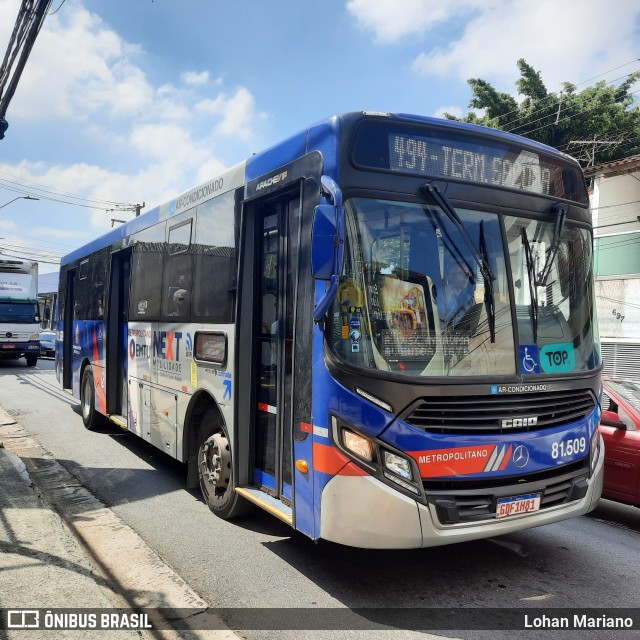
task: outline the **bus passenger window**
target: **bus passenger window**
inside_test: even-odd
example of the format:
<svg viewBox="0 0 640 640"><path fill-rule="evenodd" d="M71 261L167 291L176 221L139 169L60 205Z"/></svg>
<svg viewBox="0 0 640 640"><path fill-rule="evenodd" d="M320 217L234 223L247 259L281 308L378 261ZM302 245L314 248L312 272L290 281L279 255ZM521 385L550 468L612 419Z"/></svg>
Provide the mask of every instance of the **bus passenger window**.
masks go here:
<svg viewBox="0 0 640 640"><path fill-rule="evenodd" d="M134 250L131 275L131 287L129 319L134 320L154 321L159 319L161 302L163 263L163 254L159 252L146 252L139 249Z"/></svg>
<svg viewBox="0 0 640 640"><path fill-rule="evenodd" d="M170 296L169 308L172 309L168 315L174 317L183 317L188 315L189 305L189 294L188 290L181 288L169 287L169 298Z"/></svg>
<svg viewBox="0 0 640 640"><path fill-rule="evenodd" d="M169 258L165 261L164 278L163 313L163 317L169 317L173 319L177 317L188 321L190 314L192 283L192 264L191 255L187 254L179 254Z"/></svg>

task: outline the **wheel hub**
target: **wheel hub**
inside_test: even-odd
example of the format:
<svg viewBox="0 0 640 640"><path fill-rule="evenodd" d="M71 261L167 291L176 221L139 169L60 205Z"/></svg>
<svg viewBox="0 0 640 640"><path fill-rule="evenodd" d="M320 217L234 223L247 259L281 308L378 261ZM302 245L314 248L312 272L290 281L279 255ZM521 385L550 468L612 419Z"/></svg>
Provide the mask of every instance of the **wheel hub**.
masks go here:
<svg viewBox="0 0 640 640"><path fill-rule="evenodd" d="M223 492L227 489L230 478L230 458L228 442L222 433L216 433L206 440L203 446L201 464L204 478L213 486L216 492Z"/></svg>

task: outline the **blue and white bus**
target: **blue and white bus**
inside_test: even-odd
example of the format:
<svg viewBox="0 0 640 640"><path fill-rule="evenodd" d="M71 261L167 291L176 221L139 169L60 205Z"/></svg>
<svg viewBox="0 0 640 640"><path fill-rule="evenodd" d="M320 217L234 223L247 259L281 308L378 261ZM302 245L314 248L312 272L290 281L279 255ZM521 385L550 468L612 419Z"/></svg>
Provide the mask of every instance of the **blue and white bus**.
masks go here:
<svg viewBox="0 0 640 640"><path fill-rule="evenodd" d="M256 504L309 537L373 549L426 547L504 534L584 514L594 508L601 494L604 454L599 434L601 357L595 312L591 223L582 170L573 159L546 146L492 129L418 116L359 111L332 117L295 135L65 256L61 267L58 330L65 340L57 352L59 380L81 403L84 425L93 430L105 416L186 465L188 486L200 486L209 509L223 518L237 517Z"/></svg>

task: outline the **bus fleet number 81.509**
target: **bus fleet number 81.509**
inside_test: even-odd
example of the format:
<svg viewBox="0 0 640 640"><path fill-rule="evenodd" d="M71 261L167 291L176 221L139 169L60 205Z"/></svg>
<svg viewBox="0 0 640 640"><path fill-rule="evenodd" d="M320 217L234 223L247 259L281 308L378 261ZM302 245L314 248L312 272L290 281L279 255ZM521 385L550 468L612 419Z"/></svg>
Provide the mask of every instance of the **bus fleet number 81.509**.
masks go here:
<svg viewBox="0 0 640 640"><path fill-rule="evenodd" d="M568 457L578 453L582 453L586 452L587 446L586 438L583 437L571 439L566 441L554 442L552 446L551 454L553 459Z"/></svg>

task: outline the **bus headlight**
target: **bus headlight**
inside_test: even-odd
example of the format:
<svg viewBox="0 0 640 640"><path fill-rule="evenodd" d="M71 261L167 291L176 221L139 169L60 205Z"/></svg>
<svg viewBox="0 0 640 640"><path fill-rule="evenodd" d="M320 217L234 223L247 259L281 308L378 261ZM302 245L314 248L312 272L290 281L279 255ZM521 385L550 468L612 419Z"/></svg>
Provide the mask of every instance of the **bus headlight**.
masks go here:
<svg viewBox="0 0 640 640"><path fill-rule="evenodd" d="M399 455L383 450L383 474L386 479L400 486L414 494L420 495L420 489L413 483L410 463L407 459Z"/></svg>
<svg viewBox="0 0 640 640"><path fill-rule="evenodd" d="M391 446L364 435L347 425L335 416L331 416L334 442L340 450L356 464L367 471L367 473L395 489L401 488L405 492L415 496L424 497L419 471L414 461L400 451L394 451Z"/></svg>
<svg viewBox="0 0 640 640"><path fill-rule="evenodd" d="M364 437L347 429L343 429L342 434L342 440L344 447L357 456L370 462L373 460L373 445L371 441Z"/></svg>
<svg viewBox="0 0 640 640"><path fill-rule="evenodd" d="M30 339L31 340L39 340L40 338L39 334L31 334Z"/></svg>
<svg viewBox="0 0 640 640"><path fill-rule="evenodd" d="M411 468L408 460L391 452L385 450L383 453L384 466L389 470L399 476L407 480L412 480Z"/></svg>

